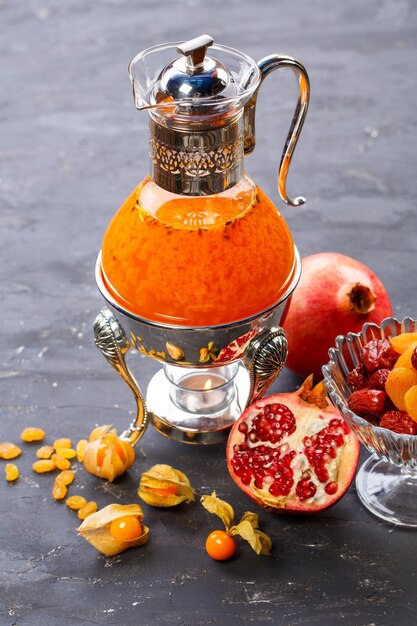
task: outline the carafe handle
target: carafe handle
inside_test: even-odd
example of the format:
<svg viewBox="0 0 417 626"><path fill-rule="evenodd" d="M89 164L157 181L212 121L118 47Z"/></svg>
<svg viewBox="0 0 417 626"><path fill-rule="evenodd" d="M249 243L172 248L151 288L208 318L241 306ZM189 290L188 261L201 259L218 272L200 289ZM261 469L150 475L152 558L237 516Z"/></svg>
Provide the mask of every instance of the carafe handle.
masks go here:
<svg viewBox="0 0 417 626"><path fill-rule="evenodd" d="M271 71L285 67L292 68L299 80L299 95L294 114L286 140L279 167L278 176L278 190L283 201L290 206L299 206L305 203L305 198L301 196L291 198L287 195L286 186L286 180L292 156L300 134L308 110L310 90L309 78L305 67L298 61L292 57L281 54L273 54L262 59L257 63L261 73L260 83L254 94L244 107L244 131L245 135L244 146L245 154L250 154L255 148L255 116L256 102L259 88L265 78Z"/></svg>

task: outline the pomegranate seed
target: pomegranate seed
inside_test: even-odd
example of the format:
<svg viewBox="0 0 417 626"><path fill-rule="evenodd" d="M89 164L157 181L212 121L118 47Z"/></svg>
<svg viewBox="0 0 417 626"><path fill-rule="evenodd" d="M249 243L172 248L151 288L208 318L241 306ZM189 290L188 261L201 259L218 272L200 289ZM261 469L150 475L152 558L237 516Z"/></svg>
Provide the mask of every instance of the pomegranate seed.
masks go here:
<svg viewBox="0 0 417 626"><path fill-rule="evenodd" d="M330 495L334 495L337 491L338 490L338 486L336 482L335 481L331 481L326 485L324 489L325 489L326 493Z"/></svg>
<svg viewBox="0 0 417 626"><path fill-rule="evenodd" d="M251 481L252 477L252 475L250 471L246 470L247 471L244 471L240 477L243 484L245 485L249 485Z"/></svg>
<svg viewBox="0 0 417 626"><path fill-rule="evenodd" d="M329 475L327 471L324 469L325 470L317 471L316 470L316 475L320 482L325 483L329 479Z"/></svg>
<svg viewBox="0 0 417 626"><path fill-rule="evenodd" d="M254 478L256 479L254 483L256 488L261 489L263 488L263 483L264 479L262 476Z"/></svg>
<svg viewBox="0 0 417 626"><path fill-rule="evenodd" d="M238 429L241 433L246 433L248 431L248 427L247 423L243 421L239 424Z"/></svg>
<svg viewBox="0 0 417 626"><path fill-rule="evenodd" d="M338 427L342 425L342 420L335 418L334 418L329 422L329 426L334 427L334 428Z"/></svg>
<svg viewBox="0 0 417 626"><path fill-rule="evenodd" d="M300 500L304 501L313 497L316 493L317 489L316 485L312 482L305 479L303 479L296 485L296 493Z"/></svg>

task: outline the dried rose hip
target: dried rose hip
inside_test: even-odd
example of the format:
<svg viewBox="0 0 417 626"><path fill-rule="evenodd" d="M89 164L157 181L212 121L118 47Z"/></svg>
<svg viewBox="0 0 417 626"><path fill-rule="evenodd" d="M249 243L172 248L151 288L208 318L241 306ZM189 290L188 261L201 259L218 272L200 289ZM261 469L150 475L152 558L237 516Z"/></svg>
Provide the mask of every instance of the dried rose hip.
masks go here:
<svg viewBox="0 0 417 626"><path fill-rule="evenodd" d="M362 364L359 365L350 372L347 377L347 382L351 388L355 391L369 387L368 386L368 379L367 374Z"/></svg>
<svg viewBox="0 0 417 626"><path fill-rule="evenodd" d="M392 411L385 412L381 418L380 425L381 427L386 428L394 432L401 434L416 435L417 433L417 423L412 419L409 416L405 411L394 410Z"/></svg>
<svg viewBox="0 0 417 626"><path fill-rule="evenodd" d="M398 357L397 355L391 346L390 342L386 339L382 340L376 339L367 343L362 350L362 357L365 368L367 372L372 373L376 370L381 369L391 369Z"/></svg>
<svg viewBox="0 0 417 626"><path fill-rule="evenodd" d="M364 415L368 414L375 415L380 415L384 412L387 396L385 391L374 389L362 389L364 390L359 390L352 393L348 400L348 407L354 412L359 415Z"/></svg>
<svg viewBox="0 0 417 626"><path fill-rule="evenodd" d="M369 387L373 389L380 389L385 390L385 384L389 374L390 370L385 368L383 369L378 369L370 376L369 381Z"/></svg>

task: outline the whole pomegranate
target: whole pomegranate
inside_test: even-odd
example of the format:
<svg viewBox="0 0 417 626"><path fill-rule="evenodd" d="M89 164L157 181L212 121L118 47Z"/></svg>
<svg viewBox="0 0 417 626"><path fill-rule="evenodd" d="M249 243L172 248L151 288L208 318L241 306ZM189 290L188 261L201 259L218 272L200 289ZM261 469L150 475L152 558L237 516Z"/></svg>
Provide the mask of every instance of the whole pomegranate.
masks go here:
<svg viewBox="0 0 417 626"><path fill-rule="evenodd" d="M333 406L328 403L323 382L313 388L311 375L297 392L284 393L264 398L248 407L232 427L227 444L227 465L232 478L239 487L262 507L275 511L309 513L326 509L341 498L353 480L359 457L359 442Z"/></svg>
<svg viewBox="0 0 417 626"><path fill-rule="evenodd" d="M302 258L302 275L298 286L294 293L286 320L283 325L288 339L289 350L286 365L299 375L306 376L312 372L317 377L321 378L321 368L328 360L328 349L333 346L336 336L340 334L345 335L349 332L359 332L365 322L373 322L379 324L383 319L392 315L393 311L389 297L381 281L368 267L354 259L338 253L320 253Z"/></svg>

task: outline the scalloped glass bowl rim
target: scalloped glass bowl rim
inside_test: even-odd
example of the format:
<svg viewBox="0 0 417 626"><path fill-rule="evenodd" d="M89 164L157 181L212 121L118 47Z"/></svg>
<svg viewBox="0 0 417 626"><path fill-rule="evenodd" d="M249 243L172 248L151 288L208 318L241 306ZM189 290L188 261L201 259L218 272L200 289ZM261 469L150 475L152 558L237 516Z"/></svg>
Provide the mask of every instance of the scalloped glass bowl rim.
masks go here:
<svg viewBox="0 0 417 626"><path fill-rule="evenodd" d="M354 426L370 428L378 435L384 437L388 434L395 440L399 442L415 441L417 435L413 435L401 434L379 426L374 425L349 409L345 398L333 387L338 386L332 375L331 370L333 366L338 367L337 356L340 352L341 347L349 341L350 343L355 337L363 342L368 333L373 331L380 335L373 338L385 338L389 336L395 336L402 333L394 332L386 335L385 332L388 328L395 330L398 326L405 327L409 326L415 329L401 332L417 332L417 320L410 317L405 317L401 321L394 317L388 317L383 320L380 325L373 323L365 323L361 332L357 333L350 332L346 335L338 335L335 340L336 347L329 348L329 362L321 368L328 393L332 401L342 414L347 416L352 422Z"/></svg>

